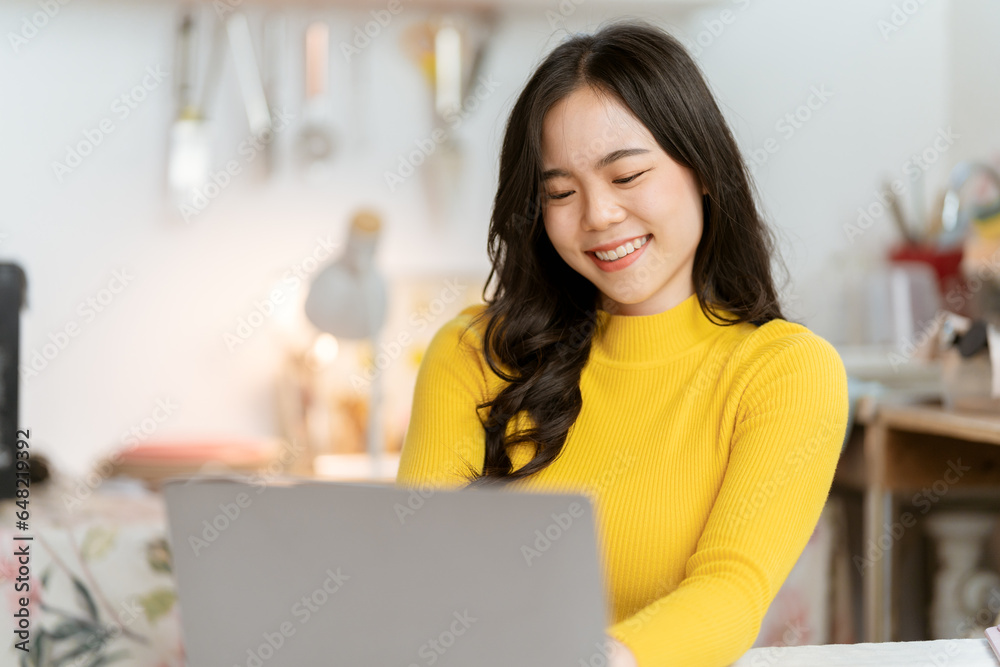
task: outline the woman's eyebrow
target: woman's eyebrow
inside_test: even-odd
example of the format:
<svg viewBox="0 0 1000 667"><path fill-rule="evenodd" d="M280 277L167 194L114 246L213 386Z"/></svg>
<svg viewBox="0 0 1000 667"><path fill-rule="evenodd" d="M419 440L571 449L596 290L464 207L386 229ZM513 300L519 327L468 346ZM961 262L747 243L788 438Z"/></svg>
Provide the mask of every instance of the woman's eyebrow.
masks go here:
<svg viewBox="0 0 1000 667"><path fill-rule="evenodd" d="M636 148L626 148L614 150L597 160L594 166L594 170L600 170L617 160L634 155L648 153L649 149L634 147ZM543 172L542 177L542 182L557 177L570 177L569 172L561 168L553 168Z"/></svg>

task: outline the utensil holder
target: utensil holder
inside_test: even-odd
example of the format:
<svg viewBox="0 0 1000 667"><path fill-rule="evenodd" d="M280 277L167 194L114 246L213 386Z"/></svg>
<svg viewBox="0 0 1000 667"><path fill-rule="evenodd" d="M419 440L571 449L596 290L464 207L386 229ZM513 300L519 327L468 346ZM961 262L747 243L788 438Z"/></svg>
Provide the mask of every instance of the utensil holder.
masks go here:
<svg viewBox="0 0 1000 667"><path fill-rule="evenodd" d="M903 244L892 247L889 251L888 258L892 263L913 262L919 262L930 266L934 271L938 282L939 292L943 299L950 292L964 287L964 277L961 270L963 255L963 246L958 246L954 248L941 249L932 245L912 244ZM960 312L959 314L967 315L968 313Z"/></svg>

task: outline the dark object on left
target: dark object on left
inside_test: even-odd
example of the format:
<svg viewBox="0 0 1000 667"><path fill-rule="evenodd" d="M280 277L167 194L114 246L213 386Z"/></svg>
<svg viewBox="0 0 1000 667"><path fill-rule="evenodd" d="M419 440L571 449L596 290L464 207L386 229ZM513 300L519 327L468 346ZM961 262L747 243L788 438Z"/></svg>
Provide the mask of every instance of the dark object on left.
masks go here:
<svg viewBox="0 0 1000 667"><path fill-rule="evenodd" d="M40 486L47 482L51 476L50 465L46 456L40 453L32 453L30 461L29 478L31 487Z"/></svg>
<svg viewBox="0 0 1000 667"><path fill-rule="evenodd" d="M20 313L25 304L27 284L25 273L18 264L0 263L0 499L13 498L15 494L15 452L18 433L19 359Z"/></svg>

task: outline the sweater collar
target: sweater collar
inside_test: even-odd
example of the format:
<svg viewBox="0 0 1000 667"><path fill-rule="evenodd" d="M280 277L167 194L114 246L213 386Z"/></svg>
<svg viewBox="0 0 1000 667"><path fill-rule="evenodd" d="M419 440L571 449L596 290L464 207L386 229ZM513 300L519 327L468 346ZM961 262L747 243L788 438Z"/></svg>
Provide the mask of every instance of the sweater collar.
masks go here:
<svg viewBox="0 0 1000 667"><path fill-rule="evenodd" d="M646 366L670 360L686 352L698 344L720 333L724 327L709 320L701 309L697 294L693 294L671 309L656 314L633 316L613 314L601 309L597 309L597 323L592 344L592 354L595 359L620 365L633 366ZM720 318L731 319L734 315L723 309L717 309Z"/></svg>

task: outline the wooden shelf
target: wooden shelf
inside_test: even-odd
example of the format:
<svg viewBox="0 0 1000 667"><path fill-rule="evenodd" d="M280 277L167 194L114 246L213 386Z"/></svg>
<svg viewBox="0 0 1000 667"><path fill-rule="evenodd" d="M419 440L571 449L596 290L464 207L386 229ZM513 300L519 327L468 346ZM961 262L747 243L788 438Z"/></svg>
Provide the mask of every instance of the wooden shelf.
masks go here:
<svg viewBox="0 0 1000 667"><path fill-rule="evenodd" d="M947 411L940 403L906 403L870 396L861 399L856 408L855 430L851 433L835 474L838 487L863 492L861 540L853 556L869 559L872 567L859 571L863 593L865 640L880 642L894 640L897 616L894 544L902 535L899 531L915 525L925 513L948 507L971 506L996 506L1000 497L1000 414Z"/></svg>
<svg viewBox="0 0 1000 667"><path fill-rule="evenodd" d="M880 403L877 407L879 421L894 430L945 436L978 442L1000 445L1000 415L947 411L942 405ZM867 423L874 417L869 411L859 409L859 419Z"/></svg>

